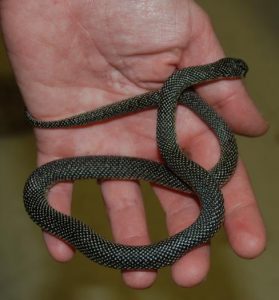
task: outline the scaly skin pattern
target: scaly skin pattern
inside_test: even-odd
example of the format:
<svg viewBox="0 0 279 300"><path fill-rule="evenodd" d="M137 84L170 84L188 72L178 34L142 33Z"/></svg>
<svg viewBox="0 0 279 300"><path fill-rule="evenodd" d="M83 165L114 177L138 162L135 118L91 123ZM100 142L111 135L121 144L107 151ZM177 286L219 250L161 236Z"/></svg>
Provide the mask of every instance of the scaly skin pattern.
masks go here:
<svg viewBox="0 0 279 300"><path fill-rule="evenodd" d="M200 97L191 86L207 81L228 78L239 78L244 77L248 69L246 64L241 59L225 58L207 65L191 67L179 70L172 74L160 90L148 93L124 100L118 103L110 105L61 120L51 121L43 121L34 119L31 114L27 112L27 117L33 126L43 128L61 128L87 125L95 122L107 120L146 109L157 107L157 142L164 164L144 159L120 156L89 156L66 158L50 162L36 169L29 178L24 189L24 202L26 209L32 220L44 230L67 242L77 249L90 259L102 265L123 270L154 270L172 264L186 253L201 244L208 242L222 225L224 214L223 197L220 189L229 179L234 172L238 158L237 146L233 135L223 119L207 104ZM184 192L194 192L198 197L201 204L201 211L199 217L191 226L176 234L155 244L142 246L130 246L114 243L104 239L92 229L80 221L57 211L50 206L47 201L47 191L58 182L79 180L80 179L107 179L130 180L144 180L155 183L168 188ZM187 158L177 143L175 128L175 113L177 104L181 104L189 108L199 116L214 132L220 144L221 154L218 162L209 172L191 160Z"/></svg>

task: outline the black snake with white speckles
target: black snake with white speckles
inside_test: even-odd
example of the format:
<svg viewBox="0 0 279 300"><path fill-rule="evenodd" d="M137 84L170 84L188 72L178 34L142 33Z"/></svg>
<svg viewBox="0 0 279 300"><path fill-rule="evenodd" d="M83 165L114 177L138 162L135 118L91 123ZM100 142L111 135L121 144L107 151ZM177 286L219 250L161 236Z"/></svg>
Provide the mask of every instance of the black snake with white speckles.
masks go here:
<svg viewBox="0 0 279 300"><path fill-rule="evenodd" d="M61 128L85 125L149 108L157 107L157 143L164 165L153 161L137 158L114 156L88 156L67 158L50 162L40 167L33 172L26 183L24 190L24 201L26 209L32 219L44 230L67 242L95 262L110 267L124 270L157 269L172 264L187 252L200 244L208 242L222 224L224 213L223 198L219 187L226 183L236 168L238 153L235 138L222 118L207 104L200 97L191 87L196 84L224 78L239 78L244 77L248 69L246 64L241 59L225 58L207 65L191 67L179 70L172 74L160 90L133 97L114 104L58 121L42 121L34 119L27 111L27 116L33 126L43 128ZM47 201L47 191L55 184L62 181L89 179L145 180L172 189L185 192L191 191L197 195L201 204L201 211L199 217L191 226L176 234L162 241L151 245L133 246L118 244L104 239L92 229L80 221L72 217L61 213L50 207ZM212 170L208 171L186 157L176 142L175 123L175 114L177 103L186 106L196 113L214 132L219 141L221 152L219 160Z"/></svg>

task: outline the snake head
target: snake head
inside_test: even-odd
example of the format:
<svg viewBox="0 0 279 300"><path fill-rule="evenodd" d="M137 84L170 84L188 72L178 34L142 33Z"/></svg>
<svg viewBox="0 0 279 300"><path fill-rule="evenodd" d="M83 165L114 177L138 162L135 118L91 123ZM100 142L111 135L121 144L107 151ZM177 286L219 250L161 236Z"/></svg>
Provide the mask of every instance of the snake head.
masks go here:
<svg viewBox="0 0 279 300"><path fill-rule="evenodd" d="M225 69L228 76L229 77L244 78L246 75L248 71L248 66L245 62L245 61L241 59L235 58L226 57L218 61L217 64L218 65L221 67L219 68L223 70Z"/></svg>

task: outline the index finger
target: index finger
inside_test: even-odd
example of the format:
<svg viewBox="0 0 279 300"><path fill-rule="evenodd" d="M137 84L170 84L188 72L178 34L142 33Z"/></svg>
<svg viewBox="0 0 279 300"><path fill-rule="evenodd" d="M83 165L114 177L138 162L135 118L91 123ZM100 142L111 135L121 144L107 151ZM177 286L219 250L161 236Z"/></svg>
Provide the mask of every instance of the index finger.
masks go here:
<svg viewBox="0 0 279 300"><path fill-rule="evenodd" d="M232 130L239 134L251 136L256 136L264 134L267 131L268 127L267 123L257 109L247 92L246 88L241 80L222 80L207 84L203 84L196 88L198 92L226 121ZM192 35L188 46L184 51L179 68L183 68L192 65L201 65L213 62L225 56L224 52L217 38L209 18L203 10L194 3L193 8L192 15L194 15L192 27Z"/></svg>

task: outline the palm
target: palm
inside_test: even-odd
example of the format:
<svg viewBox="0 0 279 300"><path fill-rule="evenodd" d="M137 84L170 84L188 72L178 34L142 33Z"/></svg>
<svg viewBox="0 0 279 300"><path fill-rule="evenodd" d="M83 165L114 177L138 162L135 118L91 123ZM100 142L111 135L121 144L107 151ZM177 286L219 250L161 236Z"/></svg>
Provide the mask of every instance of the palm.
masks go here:
<svg viewBox="0 0 279 300"><path fill-rule="evenodd" d="M203 12L191 1L130 1L124 0L116 1L66 1L44 7L44 1L24 0L26 1L6 0L1 3L3 16L13 16L2 19L3 26L17 78L29 110L37 118L46 120L57 119L82 112L159 87L175 68L184 67L190 64L200 64L217 59L223 55ZM140 157L159 160L155 139L156 111L150 110L129 116L80 128L55 130L36 130L39 164L58 158L69 156L116 154ZM148 243L139 189L136 183L104 182L102 186L115 237L119 241L125 243ZM240 82L227 82L201 87L199 90L223 115L236 131L253 135L259 134L265 130L265 125L251 104ZM190 153L192 157L208 168L214 163L218 154L218 147L209 130L193 114L179 107L177 115L177 134L180 145ZM172 234L189 225L198 214L198 207L191 199L158 188L154 188L166 212L169 229ZM177 263L174 269L174 276L179 284L190 285L201 280L208 267L208 251L206 246L194 251ZM227 199L232 191L239 187L239 180L245 182L244 188L250 199L235 201L227 206L227 212L233 211L235 207L249 205L255 222L262 228L261 222L250 190L247 192L248 180L241 166L235 178L227 189ZM49 194L52 205L64 212L69 212L71 185L60 184ZM250 109L250 118L259 125L253 126L234 121L233 115L237 110L233 103L228 107L219 104L230 98L242 97L245 101L242 106ZM226 222L232 245L240 255L253 256L260 252L264 243L263 230L257 236L260 241L250 252L234 244L233 234L237 231L236 218ZM47 235L47 243L50 250L57 259L64 260L71 255L71 249ZM142 272L133 274L126 274L126 281L136 287L145 287L153 280L154 274ZM199 269L195 278L181 270L194 265ZM19 28L15 21L27 25ZM124 218L129 209L130 220ZM205 142L209 146L207 151L203 150ZM138 273L143 279L136 280ZM213 86L219 93L213 92Z"/></svg>

